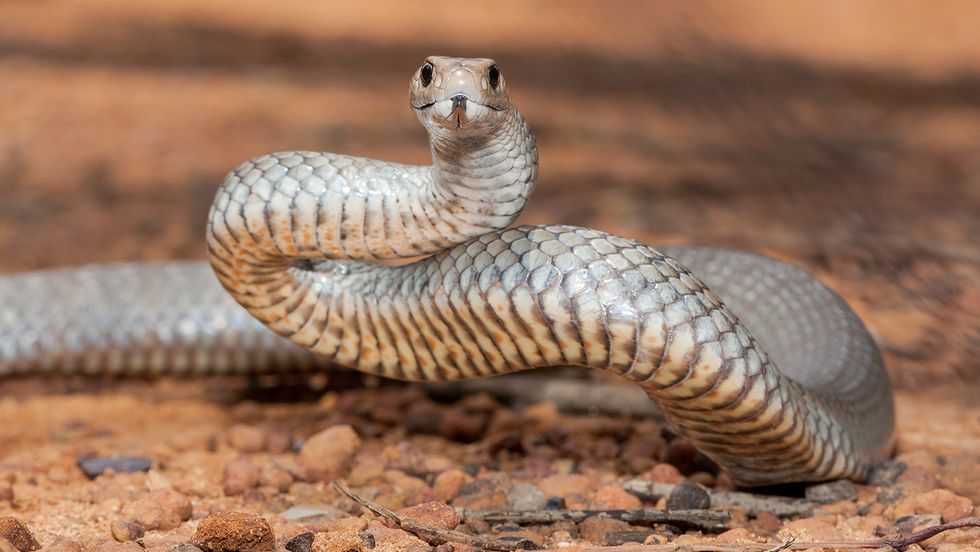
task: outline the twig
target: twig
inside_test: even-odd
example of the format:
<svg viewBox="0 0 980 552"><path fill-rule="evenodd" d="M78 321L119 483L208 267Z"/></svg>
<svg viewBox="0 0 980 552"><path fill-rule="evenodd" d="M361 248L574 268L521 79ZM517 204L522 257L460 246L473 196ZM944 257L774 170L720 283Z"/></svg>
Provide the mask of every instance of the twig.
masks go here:
<svg viewBox="0 0 980 552"><path fill-rule="evenodd" d="M334 488L343 494L354 500L373 513L384 518L392 520L399 528L414 534L432 546L436 546L448 542L454 542L488 550L509 551L520 549L528 549L529 540L503 540L493 537L480 535L476 536L470 535L454 530L446 530L421 523L410 517L404 516L390 510L353 492L344 482L337 480L332 483Z"/></svg>
<svg viewBox="0 0 980 552"><path fill-rule="evenodd" d="M942 532L952 529L968 527L980 527L980 517L969 517L949 523L926 528L906 537L889 538L866 541L829 541L797 542L793 537L773 548L771 544L753 543L725 544L648 544L644 545L632 544L625 544L615 548L616 552L679 552L683 550L694 552L775 552L783 550L803 550L815 548L825 548L847 550L890 548L901 552L913 544L918 544ZM575 552L607 552L610 548L599 546L581 546L575 548ZM541 552L569 552L570 548L546 549Z"/></svg>
<svg viewBox="0 0 980 552"><path fill-rule="evenodd" d="M916 532L906 537L902 536L882 539L883 543L897 550L903 550L911 545L920 543L942 532L952 529L968 527L980 527L980 516L976 517L968 517L948 523L929 527Z"/></svg>
<svg viewBox="0 0 980 552"><path fill-rule="evenodd" d="M796 538L795 536L791 535L787 540L775 547L766 550L765 552L779 552L788 548L795 542Z"/></svg>
<svg viewBox="0 0 980 552"><path fill-rule="evenodd" d="M748 515L755 515L759 512L768 512L780 517L808 516L813 515L817 507L816 503L803 499L762 495L743 492L732 492L708 490L712 505L722 504L738 506L745 509ZM623 486L626 491L637 496L642 499L655 501L658 497L669 496L676 485L638 480L626 481Z"/></svg>
<svg viewBox="0 0 980 552"><path fill-rule="evenodd" d="M619 520L639 525L652 525L662 523L674 523L709 530L724 530L728 528L726 524L730 519L729 512L714 510L681 510L637 509L571 510L558 509L550 510L499 511L481 510L459 510L462 517L470 519L479 519L491 523L544 524L565 521L580 522L590 517L601 517Z"/></svg>
<svg viewBox="0 0 980 552"><path fill-rule="evenodd" d="M616 552L678 552L682 547L692 552L779 552L783 550L804 550L810 548L869 549L888 547L901 552L913 544L918 544L938 534L948 530L969 527L980 527L980 517L970 517L943 524L925 528L906 537L892 537L869 541L839 541L795 542L795 536L773 548L770 544L753 543L727 544L678 544L621 545L616 548ZM473 536L454 530L446 530L420 523L412 518L398 514L356 494L343 481L333 481L334 488L379 516L393 521L402 529L412 533L434 546L447 542L455 542L489 550L510 551L529 548L529 541L504 540L482 535ZM574 549L578 552L605 552L609 547L591 546L579 546ZM493 512L484 512L484 521L515 521L491 516ZM558 520L542 520L528 523L546 523ZM576 511L542 511L543 515L553 512L577 512ZM469 516L478 511L464 511L464 515ZM569 552L565 549L552 549L552 552ZM642 512L642 510L623 510L620 512ZM570 516L559 519L574 521ZM707 512L699 509L685 512ZM501 514L514 514L515 512L497 512ZM521 512L527 515L534 512ZM611 511L598 511L606 513Z"/></svg>

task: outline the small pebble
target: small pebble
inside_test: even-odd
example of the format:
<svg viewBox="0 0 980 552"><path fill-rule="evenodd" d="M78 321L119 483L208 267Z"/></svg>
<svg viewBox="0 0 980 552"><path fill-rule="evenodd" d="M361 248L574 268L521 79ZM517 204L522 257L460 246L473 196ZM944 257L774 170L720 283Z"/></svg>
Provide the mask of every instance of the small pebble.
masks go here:
<svg viewBox="0 0 980 552"><path fill-rule="evenodd" d="M348 425L336 425L325 429L310 437L304 444L299 454L299 461L305 466L307 478L312 481L330 481L343 475L349 467L353 456L361 448L361 441L354 429Z"/></svg>
<svg viewBox="0 0 980 552"><path fill-rule="evenodd" d="M883 486L890 486L895 484L899 477L907 469L907 465L903 462L892 459L882 462L873 468L868 480L868 485Z"/></svg>
<svg viewBox="0 0 980 552"><path fill-rule="evenodd" d="M433 402L424 400L410 404L405 414L404 424L409 431L413 433L433 434L437 433L442 421L443 413Z"/></svg>
<svg viewBox="0 0 980 552"><path fill-rule="evenodd" d="M261 428L255 426L244 424L237 424L228 429L227 436L228 443L231 447L241 452L248 453L254 453L264 451L267 445L267 433Z"/></svg>
<svg viewBox="0 0 980 552"><path fill-rule="evenodd" d="M267 437L266 444L266 449L270 452L276 454L280 454L292 451L298 451L301 447L294 447L294 441L288 432L280 431L270 431Z"/></svg>
<svg viewBox="0 0 980 552"><path fill-rule="evenodd" d="M980 504L980 466L980 455L967 453L954 456L940 467L938 477L941 485L959 495L965 496L975 504ZM0 486L0 500L2 500L2 486Z"/></svg>
<svg viewBox="0 0 980 552"><path fill-rule="evenodd" d="M507 499L510 509L521 511L534 510L541 510L545 508L548 502L548 496L535 486L528 483L515 483L507 493Z"/></svg>
<svg viewBox="0 0 980 552"><path fill-rule="evenodd" d="M226 465L224 472L224 480L223 491L226 496L234 496L244 494L257 486L260 478L260 472L258 467L248 456L243 456L233 460Z"/></svg>
<svg viewBox="0 0 980 552"><path fill-rule="evenodd" d="M450 501L457 496L462 488L473 480L471 476L459 469L449 469L437 475L433 483L432 488L438 498L445 501Z"/></svg>
<svg viewBox="0 0 980 552"><path fill-rule="evenodd" d="M571 495L575 494L586 496L591 495L592 481L584 475L578 474L557 474L544 478L538 482L538 486L542 492L548 496L560 496L567 499Z"/></svg>
<svg viewBox="0 0 980 552"><path fill-rule="evenodd" d="M459 508L476 509L502 509L507 507L508 502L507 493L513 485L506 474L492 474L494 475L481 477L463 486L459 491L456 498L452 501L452 505Z"/></svg>
<svg viewBox="0 0 980 552"><path fill-rule="evenodd" d="M428 502L399 510L398 513L426 525L442 529L450 530L455 529L461 520L460 514L453 508L442 502Z"/></svg>
<svg viewBox="0 0 980 552"><path fill-rule="evenodd" d="M857 499L857 486L851 481L844 479L810 486L805 489L805 498L811 501L822 504L827 504L845 500L852 501Z"/></svg>
<svg viewBox="0 0 980 552"><path fill-rule="evenodd" d="M144 552L144 548L135 542L128 542L104 541L92 547L87 547L86 550L93 552Z"/></svg>
<svg viewBox="0 0 980 552"><path fill-rule="evenodd" d="M644 543L648 537L656 533L649 530L629 530L627 531L612 531L605 534L602 544L606 546L616 546L628 543Z"/></svg>
<svg viewBox="0 0 980 552"><path fill-rule="evenodd" d="M291 552L311 552L314 538L314 532L304 532L290 539L285 545L286 549Z"/></svg>
<svg viewBox="0 0 980 552"><path fill-rule="evenodd" d="M109 470L120 473L148 472L152 466L152 460L143 457L127 456L115 456L113 457L92 457L80 459L76 462L78 466L88 478L93 479Z"/></svg>
<svg viewBox="0 0 980 552"><path fill-rule="evenodd" d="M624 490L619 484L612 484L602 486L597 490L591 507L597 509L637 509L642 507L642 503L640 499Z"/></svg>
<svg viewBox="0 0 980 552"><path fill-rule="evenodd" d="M601 517L592 516L587 518L578 524L580 537L588 541L596 544L600 544L604 543L606 534L613 532L619 532L631 530L629 524L624 521Z"/></svg>
<svg viewBox="0 0 980 552"><path fill-rule="evenodd" d="M213 513L201 521L193 538L193 543L205 552L234 552L246 550L263 551L273 550L275 543L275 537L269 523L259 515L249 512L227 511Z"/></svg>
<svg viewBox="0 0 980 552"><path fill-rule="evenodd" d="M189 543L182 543L173 548L168 552L204 552L199 548Z"/></svg>
<svg viewBox="0 0 980 552"><path fill-rule="evenodd" d="M134 541L144 536L144 529L138 524L133 522L121 520L115 520L110 525L110 530L113 537L116 541L121 542Z"/></svg>
<svg viewBox="0 0 980 552"><path fill-rule="evenodd" d="M123 515L130 521L137 523L145 530L169 530L179 527L183 521L190 519L192 512L192 506L190 500L185 496L175 491L154 491L135 501L126 505L123 509Z"/></svg>
<svg viewBox="0 0 980 552"><path fill-rule="evenodd" d="M446 410L438 427L440 435L450 440L468 443L477 441L483 436L489 421L489 415L477 412L468 412L463 406L452 406Z"/></svg>
<svg viewBox="0 0 980 552"><path fill-rule="evenodd" d="M686 481L675 486L666 500L666 509L671 510L702 509L708 509L711 505L711 501L710 496L704 488L697 484L689 481Z"/></svg>
<svg viewBox="0 0 980 552"><path fill-rule="evenodd" d="M280 515L287 521L304 525L313 525L339 519L344 517L343 512L330 506L302 505L295 505L284 511Z"/></svg>
<svg viewBox="0 0 980 552"><path fill-rule="evenodd" d="M366 548L362 536L356 532L348 531L336 531L325 533L315 533L310 545L312 552L363 552Z"/></svg>
<svg viewBox="0 0 980 552"><path fill-rule="evenodd" d="M672 465L664 463L659 463L649 470L641 474L638 478L652 482L663 483L678 484L686 480L684 476Z"/></svg>
<svg viewBox="0 0 980 552"><path fill-rule="evenodd" d="M544 539L539 534L516 525L506 524L494 528L493 533L494 538L499 542L505 544L512 549L519 550L533 550L543 548Z"/></svg>
<svg viewBox="0 0 980 552"><path fill-rule="evenodd" d="M7 541L20 552L30 552L42 548L27 526L20 519L10 516L0 518L0 537Z"/></svg>
<svg viewBox="0 0 980 552"><path fill-rule="evenodd" d="M45 547L44 548L45 552L82 552L82 545L76 541L66 538L56 537L54 542Z"/></svg>
<svg viewBox="0 0 980 552"><path fill-rule="evenodd" d="M280 492L286 492L295 480L290 471L278 466L270 464L266 464L262 469L259 478L259 485L264 486L272 487Z"/></svg>

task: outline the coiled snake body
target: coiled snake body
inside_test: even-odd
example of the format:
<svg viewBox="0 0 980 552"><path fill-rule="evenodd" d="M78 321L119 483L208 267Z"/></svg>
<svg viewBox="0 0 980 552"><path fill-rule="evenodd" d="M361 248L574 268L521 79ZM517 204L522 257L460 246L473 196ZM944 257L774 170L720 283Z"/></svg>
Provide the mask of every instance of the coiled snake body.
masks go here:
<svg viewBox="0 0 980 552"><path fill-rule="evenodd" d="M411 106L431 137L433 166L410 166L326 153L288 152L255 158L231 172L217 193L206 228L210 263L222 287L254 317L301 348L270 334L225 296L204 264L123 265L37 273L0 279L0 375L39 373L195 374L258 371L314 364L321 358L362 371L406 380L443 380L479 377L544 366L577 365L609 369L639 383L678 430L744 485L849 477L860 479L890 451L894 421L890 384L872 339L844 301L801 269L751 254L710 248L653 249L635 241L594 230L565 226L525 226L508 229L532 192L538 162L533 136L509 97L505 81L492 60L432 57L412 76ZM363 261L425 256L422 260L395 267Z"/></svg>

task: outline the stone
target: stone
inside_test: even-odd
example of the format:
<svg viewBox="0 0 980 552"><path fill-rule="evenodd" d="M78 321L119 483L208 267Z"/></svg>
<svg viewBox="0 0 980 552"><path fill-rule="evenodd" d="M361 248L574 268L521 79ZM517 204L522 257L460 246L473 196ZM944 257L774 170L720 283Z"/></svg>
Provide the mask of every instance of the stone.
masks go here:
<svg viewBox="0 0 980 552"><path fill-rule="evenodd" d="M679 484L685 480L684 476L672 465L664 463L659 463L649 470L639 475L639 479L655 482L662 483Z"/></svg>
<svg viewBox="0 0 980 552"><path fill-rule="evenodd" d="M56 537L54 541L44 548L45 552L82 552L82 547L80 543L74 540L61 537Z"/></svg>
<svg viewBox="0 0 980 552"><path fill-rule="evenodd" d="M898 479L904 472L907 468L906 464L898 460L890 459L879 464L874 467L868 479L868 484L878 486L890 486L895 484Z"/></svg>
<svg viewBox="0 0 980 552"><path fill-rule="evenodd" d="M121 542L134 541L144 536L144 529L138 524L133 522L122 520L116 520L110 523L110 532L115 540Z"/></svg>
<svg viewBox="0 0 980 552"><path fill-rule="evenodd" d="M295 536L285 544L285 548L290 552L311 552L314 539L314 532L305 532Z"/></svg>
<svg viewBox="0 0 980 552"><path fill-rule="evenodd" d="M579 533L581 538L595 544L600 544L605 542L605 537L606 533L627 531L631 528L628 523L624 521L601 517L592 516L585 519L578 524Z"/></svg>
<svg viewBox="0 0 980 552"><path fill-rule="evenodd" d="M776 516L769 512L761 511L756 513L755 519L748 525L754 533L763 536L771 536L776 534L782 527L782 521Z"/></svg>
<svg viewBox="0 0 980 552"><path fill-rule="evenodd" d="M509 507L514 510L523 511L531 511L542 510L546 508L548 501L548 496L534 485L527 483L515 483L507 493L507 499Z"/></svg>
<svg viewBox="0 0 980 552"><path fill-rule="evenodd" d="M152 467L153 461L147 458L131 456L115 456L111 457L90 457L77 460L77 465L88 478L93 479L110 470L116 473L123 473L146 472Z"/></svg>
<svg viewBox="0 0 980 552"><path fill-rule="evenodd" d="M422 504L402 509L397 512L400 514L409 517L422 524L442 529L449 530L455 529L461 520L461 516L455 509L442 502L428 502Z"/></svg>
<svg viewBox="0 0 980 552"><path fill-rule="evenodd" d="M801 542L814 541L836 541L843 540L843 537L836 527L834 516L819 516L814 517L788 521L777 534L777 538L785 540L794 535L796 539Z"/></svg>
<svg viewBox="0 0 980 552"><path fill-rule="evenodd" d="M828 504L845 500L852 501L857 499L858 489L854 483L848 480L838 480L809 486L805 490L805 498L813 502L821 504Z"/></svg>
<svg viewBox="0 0 980 552"><path fill-rule="evenodd" d="M155 491L125 506L122 513L126 520L137 523L145 530L169 530L179 527L183 521L190 519L192 512L192 506L189 499L177 491Z"/></svg>
<svg viewBox="0 0 980 552"><path fill-rule="evenodd" d="M295 505L279 514L287 521L304 525L311 525L318 524L339 519L345 516L343 512L331 506L309 505Z"/></svg>
<svg viewBox="0 0 980 552"><path fill-rule="evenodd" d="M204 552L199 548L189 543L182 543L173 548L168 552Z"/></svg>
<svg viewBox="0 0 980 552"><path fill-rule="evenodd" d="M590 479L584 475L578 474L557 474L545 478L538 482L538 486L543 493L548 496L557 496L566 498L574 494L585 496L590 494L592 483Z"/></svg>
<svg viewBox="0 0 980 552"><path fill-rule="evenodd" d="M305 468L307 478L312 481L329 481L340 477L349 467L351 460L356 452L360 449L361 441L354 429L348 425L338 425L329 427L310 437L305 443L299 453L299 460Z"/></svg>
<svg viewBox="0 0 980 552"><path fill-rule="evenodd" d="M685 481L675 486L666 500L666 509L671 510L706 509L711 507L711 501L710 496L704 488L694 482Z"/></svg>
<svg viewBox="0 0 980 552"><path fill-rule="evenodd" d="M619 484L613 484L600 487L596 492L591 507L595 509L638 509L642 507L642 501L635 496L627 492ZM640 539L637 543L644 540Z"/></svg>
<svg viewBox="0 0 980 552"><path fill-rule="evenodd" d="M245 424L236 424L227 430L227 439L230 446L239 451L245 453L255 453L260 452L266 449L268 440L268 436L266 431L259 427Z"/></svg>
<svg viewBox="0 0 980 552"><path fill-rule="evenodd" d="M35 538L26 524L17 518L10 516L0 517L0 537L7 541L20 552L30 552L40 549L41 545Z"/></svg>
<svg viewBox="0 0 980 552"><path fill-rule="evenodd" d="M123 542L109 541L104 541L86 549L93 552L145 552L143 547L133 541Z"/></svg>
<svg viewBox="0 0 980 552"><path fill-rule="evenodd" d="M894 514L896 518L909 515L924 514L937 514L941 516L942 521L946 523L973 515L973 504L968 498L959 496L946 489L936 489L924 493L905 496L897 501L894 506Z"/></svg>
<svg viewBox="0 0 980 552"><path fill-rule="evenodd" d="M351 531L335 531L324 533L316 533L311 542L311 550L314 552L361 552L366 549L364 540L359 533Z"/></svg>
<svg viewBox="0 0 980 552"><path fill-rule="evenodd" d="M233 460L226 465L224 472L224 480L223 491L226 496L232 496L241 495L254 488L258 485L260 477L260 472L258 467L248 456L243 456Z"/></svg>
<svg viewBox="0 0 980 552"><path fill-rule="evenodd" d="M387 527L376 521L369 523L369 528L364 534L370 535L376 545L372 548L374 552L401 552L407 550L416 548L421 549L429 549L428 543L409 533L401 529ZM323 551L315 550L315 552L331 552L329 551ZM338 550L334 552L342 552Z"/></svg>
<svg viewBox="0 0 980 552"><path fill-rule="evenodd" d="M509 548L516 550L530 550L543 548L544 540L540 534L534 532L519 526L510 524L505 524L494 528L493 533L494 538L500 543Z"/></svg>
<svg viewBox="0 0 980 552"><path fill-rule="evenodd" d="M457 496L460 491L464 486L473 481L472 477L461 470L455 468L444 471L436 476L433 482L432 489L438 498L445 501L450 501Z"/></svg>
<svg viewBox="0 0 980 552"><path fill-rule="evenodd" d="M193 538L193 543L204 551L209 552L266 551L274 549L275 537L269 523L259 515L249 512L226 511L213 513L202 520L199 524Z"/></svg>
<svg viewBox="0 0 980 552"><path fill-rule="evenodd" d="M258 483L260 486L271 487L279 492L286 492L290 487L294 481L294 477L290 471L274 464L266 464L261 470Z"/></svg>
<svg viewBox="0 0 980 552"><path fill-rule="evenodd" d="M939 467L938 481L941 486L969 499L975 504L980 504L980 455L969 453L963 453L949 458ZM0 486L0 500L2 500L2 486Z"/></svg>
<svg viewBox="0 0 980 552"><path fill-rule="evenodd" d="M715 541L719 543L753 543L764 542L756 537L755 535L745 528L741 527L734 528L721 533L715 537Z"/></svg>

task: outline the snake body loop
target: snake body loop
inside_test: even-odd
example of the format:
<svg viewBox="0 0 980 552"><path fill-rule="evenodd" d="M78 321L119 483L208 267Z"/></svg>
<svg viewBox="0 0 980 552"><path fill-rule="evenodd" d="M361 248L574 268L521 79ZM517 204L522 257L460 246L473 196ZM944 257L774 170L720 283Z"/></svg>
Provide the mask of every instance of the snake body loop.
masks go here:
<svg viewBox="0 0 980 552"><path fill-rule="evenodd" d="M97 370L101 363L122 372L254 370L282 363L315 363L312 355L365 372L407 380L444 380L480 377L545 366L578 365L611 370L638 383L683 435L730 473L736 482L747 485L847 477L861 480L890 451L894 421L890 384L872 339L845 302L803 270L752 254L708 248L653 249L635 241L594 230L560 225L510 227L532 192L538 162L533 136L511 100L505 82L492 60L430 57L411 80L411 106L430 135L434 164L420 167L326 153L286 152L256 158L233 170L217 193L206 228L210 263L223 288L256 319L301 348L276 341L218 295L199 265L158 267L191 280L199 297L182 309L185 336L161 338L159 328L148 327L141 338L119 337L94 358L85 340L76 338L74 349L33 343L31 353L0 332L0 374L28 365L53 370L79 363ZM136 267L117 267L20 278L105 281ZM431 255L398 267L369 261ZM160 350L187 350L184 356L146 359ZM41 326L37 331L52 336L68 329ZM125 296L127 285L117 283L112 291Z"/></svg>

